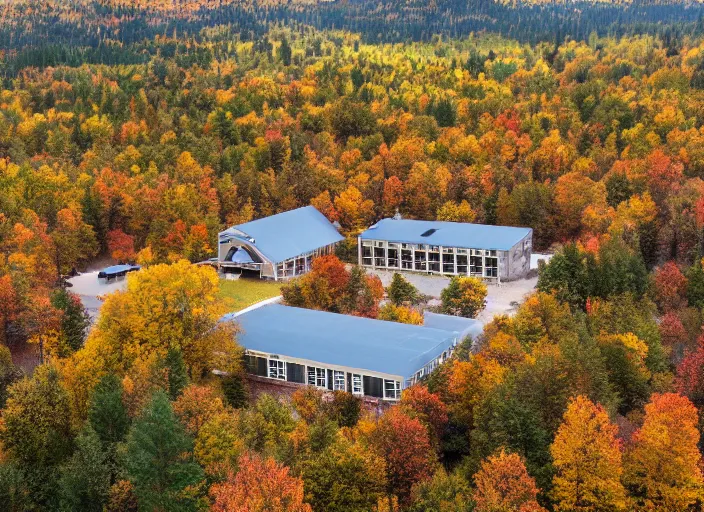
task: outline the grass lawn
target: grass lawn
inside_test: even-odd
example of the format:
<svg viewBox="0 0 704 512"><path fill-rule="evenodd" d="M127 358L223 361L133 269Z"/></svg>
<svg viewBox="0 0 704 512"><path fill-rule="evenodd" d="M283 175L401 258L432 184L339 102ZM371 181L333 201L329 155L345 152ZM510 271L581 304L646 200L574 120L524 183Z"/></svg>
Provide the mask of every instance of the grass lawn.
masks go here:
<svg viewBox="0 0 704 512"><path fill-rule="evenodd" d="M234 281L220 280L220 295L227 307L228 311L238 311L254 304L260 301L280 295L280 291L281 283L256 279L243 278Z"/></svg>

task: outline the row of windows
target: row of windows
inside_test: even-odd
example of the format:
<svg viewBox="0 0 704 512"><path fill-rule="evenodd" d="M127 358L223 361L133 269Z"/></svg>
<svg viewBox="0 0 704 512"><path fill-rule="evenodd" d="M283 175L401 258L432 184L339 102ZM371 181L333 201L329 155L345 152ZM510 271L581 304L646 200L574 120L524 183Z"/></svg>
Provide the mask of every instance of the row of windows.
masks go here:
<svg viewBox="0 0 704 512"><path fill-rule="evenodd" d="M313 252L290 259L282 263L277 264L276 269L277 276L282 278L305 274L309 271L312 265L312 260L318 256L334 253L334 244L322 247Z"/></svg>
<svg viewBox="0 0 704 512"><path fill-rule="evenodd" d="M383 379L359 374L313 366L306 366L277 359L270 359L254 356L246 356L247 371L256 375L273 379L309 385L333 391L348 391L356 395L362 395L393 400L401 399L401 385L399 381Z"/></svg>
<svg viewBox="0 0 704 512"><path fill-rule="evenodd" d="M440 246L435 246L424 244L412 244L391 242L363 240L361 243L362 248L372 248L383 249L387 247L390 249L398 249L399 247L404 250L427 251L433 253L440 253ZM468 254L474 256L497 256L498 250L491 250L473 249L449 247L443 247L442 252L446 254Z"/></svg>
<svg viewBox="0 0 704 512"><path fill-rule="evenodd" d="M443 273L448 274L471 275L494 278L498 277L499 258L495 256L482 256L474 255L474 250L470 251L470 257L466 253L462 254L447 253L453 249L443 249L442 258L439 252L414 251L402 249L399 263L399 250L389 244L389 248L362 246L362 265L388 268ZM475 251L482 252L496 254L496 251Z"/></svg>

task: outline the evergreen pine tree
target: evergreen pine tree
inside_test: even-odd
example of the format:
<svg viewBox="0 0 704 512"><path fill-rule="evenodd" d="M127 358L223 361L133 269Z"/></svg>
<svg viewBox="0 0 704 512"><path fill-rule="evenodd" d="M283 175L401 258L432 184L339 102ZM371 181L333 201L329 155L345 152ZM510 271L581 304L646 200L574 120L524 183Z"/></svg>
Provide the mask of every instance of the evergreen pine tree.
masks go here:
<svg viewBox="0 0 704 512"><path fill-rule="evenodd" d="M704 270L702 267L701 259L697 258L694 264L688 270L686 274L687 278L687 285L686 294L689 305L700 309L704 308Z"/></svg>
<svg viewBox="0 0 704 512"><path fill-rule="evenodd" d="M221 385L224 396L228 405L236 409L244 408L246 406L248 398L248 392L246 382L246 376L242 373L231 373L224 377L221 382Z"/></svg>
<svg viewBox="0 0 704 512"><path fill-rule="evenodd" d="M387 294L389 299L394 305L399 306L407 302L413 304L419 303L420 295L418 289L400 274L398 273L394 273L392 281L387 290Z"/></svg>
<svg viewBox="0 0 704 512"><path fill-rule="evenodd" d="M107 454L101 445L101 439L89 423L76 438L76 448L74 454L62 468L59 482L60 502L61 510L72 511L76 510L101 512L109 494L111 475Z"/></svg>
<svg viewBox="0 0 704 512"><path fill-rule="evenodd" d="M189 379L188 378L187 368L181 351L177 349L170 349L167 353L164 363L168 373L169 394L171 399L174 400L180 395L183 390L188 384Z"/></svg>
<svg viewBox="0 0 704 512"><path fill-rule="evenodd" d="M176 417L166 392L158 391L133 425L127 437L124 464L127 476L132 484L139 503L140 510L194 511L198 509L196 491L203 481L204 476L202 468L193 460L192 451L193 443Z"/></svg>
<svg viewBox="0 0 704 512"><path fill-rule="evenodd" d="M122 401L123 388L120 379L113 374L108 374L101 379L94 389L92 398L88 413L89 423L105 446L123 441L129 427L129 417Z"/></svg>
<svg viewBox="0 0 704 512"><path fill-rule="evenodd" d="M62 312L60 338L60 346L66 354L60 354L66 356L82 347L85 340L90 323L90 319L78 296L62 288L55 291L51 297L51 302L53 306Z"/></svg>

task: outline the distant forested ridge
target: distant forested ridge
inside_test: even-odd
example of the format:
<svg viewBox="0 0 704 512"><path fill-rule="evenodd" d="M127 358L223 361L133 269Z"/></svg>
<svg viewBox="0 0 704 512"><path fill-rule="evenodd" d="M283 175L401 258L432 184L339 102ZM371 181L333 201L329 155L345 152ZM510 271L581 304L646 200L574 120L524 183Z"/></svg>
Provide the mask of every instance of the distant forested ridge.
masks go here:
<svg viewBox="0 0 704 512"><path fill-rule="evenodd" d="M360 33L367 43L415 41L428 41L438 37L464 37L474 32L494 32L513 39L534 44L541 41L585 40L592 34L619 37L645 33L657 35L674 48L681 38L701 33L704 23L704 5L697 2L657 2L636 0L632 2L499 2L492 0L373 1L368 0L320 1L195 0L191 1L88 0L20 0L13 2L0 2L0 48L7 49L1 64L6 76L25 66L75 65L82 62L120 64L146 62L150 56L141 43L158 35L185 36L200 40L208 28L225 25L235 28L243 40L255 40L267 31L272 24L304 25L322 29L342 29Z"/></svg>

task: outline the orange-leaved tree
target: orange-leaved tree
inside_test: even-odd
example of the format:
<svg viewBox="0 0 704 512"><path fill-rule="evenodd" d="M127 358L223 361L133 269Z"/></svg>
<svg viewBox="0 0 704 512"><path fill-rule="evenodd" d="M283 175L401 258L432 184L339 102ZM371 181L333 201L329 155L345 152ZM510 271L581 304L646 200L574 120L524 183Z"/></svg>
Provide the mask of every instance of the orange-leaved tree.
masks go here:
<svg viewBox="0 0 704 512"><path fill-rule="evenodd" d="M630 448L626 453L624 479L635 498L638 508L645 510L656 510L666 512L684 511L703 498L704 482L701 468L702 458L697 446L700 438L697 410L687 398L674 393L653 394L650 401L645 407L645 414L643 425L633 436Z"/></svg>
<svg viewBox="0 0 704 512"><path fill-rule="evenodd" d="M303 481L299 478L290 475L288 467L281 465L271 458L263 459L257 455L251 454L245 454L239 460L237 473L230 472L224 482L213 485L210 489L210 495L213 500L213 504L211 508L212 512L311 512L310 506L303 502L304 492Z"/></svg>
<svg viewBox="0 0 704 512"><path fill-rule="evenodd" d="M523 460L517 453L507 453L503 450L483 461L479 470L473 477L477 488L474 494L475 512L492 512L505 511L528 512L545 512L544 508L538 504L536 497L539 491L534 480L528 473Z"/></svg>

